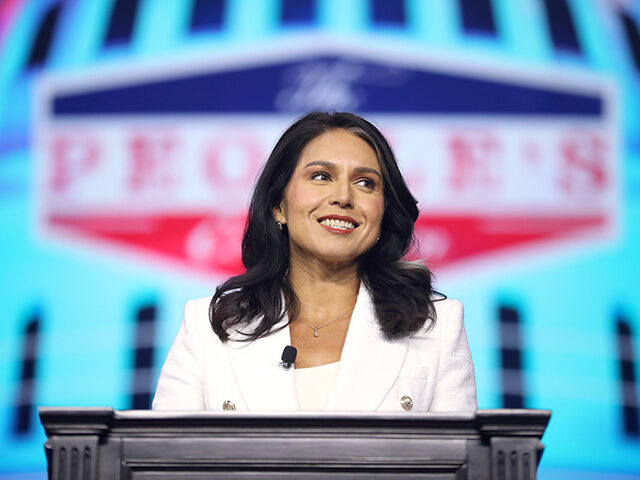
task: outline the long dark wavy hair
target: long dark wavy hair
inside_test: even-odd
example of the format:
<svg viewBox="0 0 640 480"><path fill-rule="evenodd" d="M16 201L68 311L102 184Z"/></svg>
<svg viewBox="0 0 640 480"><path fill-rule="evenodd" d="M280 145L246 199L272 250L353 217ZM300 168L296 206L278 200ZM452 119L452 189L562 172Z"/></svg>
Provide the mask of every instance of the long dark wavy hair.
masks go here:
<svg viewBox="0 0 640 480"><path fill-rule="evenodd" d="M244 340L253 340L277 331L272 328L282 320L288 311L288 323L295 321L300 311L300 304L287 276L289 264L289 238L285 227L283 232L277 226L273 213L274 207L279 204L304 148L311 140L330 130L344 129L366 141L376 153L382 171L385 206L379 241L358 259L358 271L361 280L371 293L381 331L389 338L404 336L424 327L432 327L435 322L433 299L432 274L426 266L404 261L404 257L414 244L413 230L418 214L417 202L407 187L388 142L377 128L365 119L350 113L311 112L300 118L283 133L270 155L255 186L242 243L242 261L246 269L245 273L232 277L217 288L210 304L209 315L213 330L222 341L228 340L230 328L241 332ZM259 320L248 332L242 329L255 320Z"/></svg>

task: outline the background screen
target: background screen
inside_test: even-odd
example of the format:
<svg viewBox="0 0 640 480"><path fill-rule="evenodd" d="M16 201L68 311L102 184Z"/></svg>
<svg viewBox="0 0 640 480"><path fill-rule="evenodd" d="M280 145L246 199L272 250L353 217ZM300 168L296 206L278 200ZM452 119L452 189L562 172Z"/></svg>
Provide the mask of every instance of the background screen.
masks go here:
<svg viewBox="0 0 640 480"><path fill-rule="evenodd" d="M148 409L162 364L179 326L185 301L210 295L221 281L242 271L240 243L253 182L279 135L295 118L312 109L356 111L375 123L389 137L420 210L415 232L419 245L409 258L425 260L437 276L437 289L464 302L467 333L475 366L479 408L540 408L553 410L539 472L541 479L640 479L639 361L640 297L640 145L640 2L593 0L171 0L24 1L0 1L0 382L0 479L46 479L43 432L37 414L38 406L112 406L118 409Z"/></svg>

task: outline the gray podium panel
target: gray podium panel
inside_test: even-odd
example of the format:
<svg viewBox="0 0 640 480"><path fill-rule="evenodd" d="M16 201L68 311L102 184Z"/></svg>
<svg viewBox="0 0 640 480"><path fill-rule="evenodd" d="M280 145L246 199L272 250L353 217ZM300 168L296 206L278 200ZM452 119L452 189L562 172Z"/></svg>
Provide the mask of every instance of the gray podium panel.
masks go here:
<svg viewBox="0 0 640 480"><path fill-rule="evenodd" d="M116 411L110 408L40 408L40 417L48 437L45 447L49 468L49 478L53 480L165 480L174 479L255 480L294 479L298 480L345 479L380 480L385 479L534 480L543 447L540 441L550 417L550 412L543 410L482 410L466 414L363 414L317 413L281 414L273 413Z"/></svg>

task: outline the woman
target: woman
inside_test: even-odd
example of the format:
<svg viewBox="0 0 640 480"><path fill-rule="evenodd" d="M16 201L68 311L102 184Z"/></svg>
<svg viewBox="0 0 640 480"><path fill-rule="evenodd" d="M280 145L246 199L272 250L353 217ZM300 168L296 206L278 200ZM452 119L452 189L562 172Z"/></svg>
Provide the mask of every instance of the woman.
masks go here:
<svg viewBox="0 0 640 480"><path fill-rule="evenodd" d="M301 409L363 411L389 410L410 411L453 411L477 409L474 374L463 323L462 305L457 300L447 300L433 291L431 273L425 266L402 261L412 242L414 224L418 216L416 202L406 186L388 142L373 124L353 114L313 112L299 119L280 137L260 176L253 195L242 245L242 259L247 271L219 285L213 297L187 302L184 320L162 370L153 405L154 409L292 410ZM293 370L278 363L284 348L290 344L298 350Z"/></svg>

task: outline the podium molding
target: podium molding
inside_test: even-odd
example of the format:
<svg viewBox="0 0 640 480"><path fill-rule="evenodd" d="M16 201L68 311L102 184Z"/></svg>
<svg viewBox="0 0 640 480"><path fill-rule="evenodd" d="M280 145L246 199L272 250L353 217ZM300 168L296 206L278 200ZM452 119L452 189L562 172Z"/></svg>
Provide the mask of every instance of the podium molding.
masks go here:
<svg viewBox="0 0 640 480"><path fill-rule="evenodd" d="M471 413L386 414L316 413L172 412L162 412L141 410L117 411L111 408L64 408L42 407L40 417L48 439L45 445L50 480L126 480L205 479L264 480L279 479L318 480L328 478L385 479L534 480L544 446L540 441L550 418L550 411L518 409L481 410Z"/></svg>

